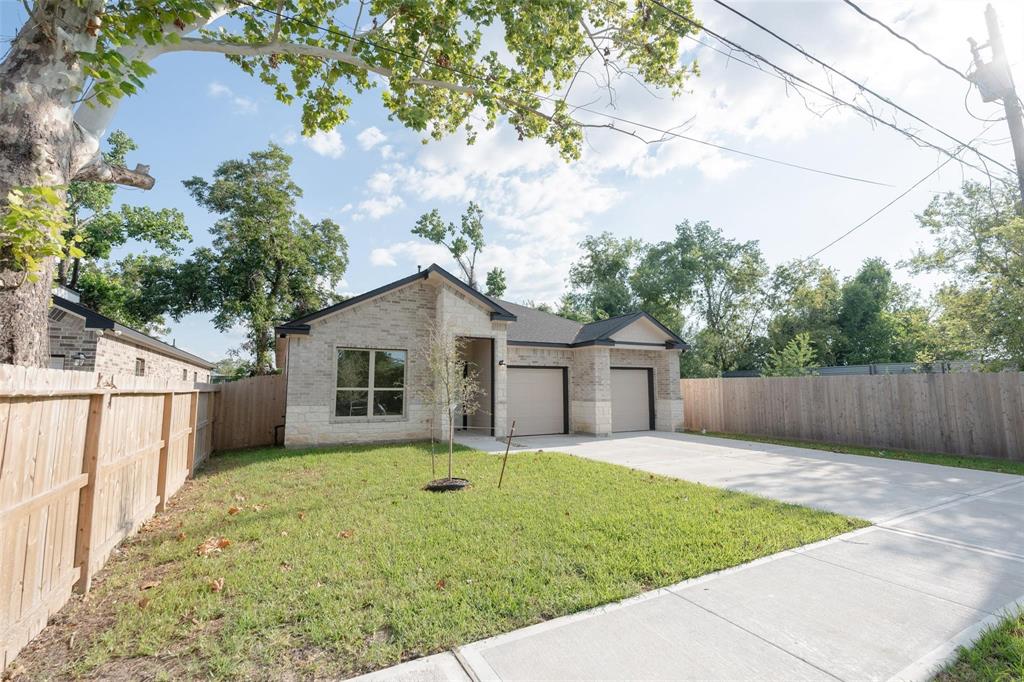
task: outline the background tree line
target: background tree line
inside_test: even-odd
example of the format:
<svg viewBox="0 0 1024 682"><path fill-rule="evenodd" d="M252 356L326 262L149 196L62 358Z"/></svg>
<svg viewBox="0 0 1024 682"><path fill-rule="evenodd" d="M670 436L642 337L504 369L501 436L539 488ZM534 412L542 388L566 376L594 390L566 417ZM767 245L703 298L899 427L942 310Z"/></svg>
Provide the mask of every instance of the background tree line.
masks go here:
<svg viewBox="0 0 1024 682"><path fill-rule="evenodd" d="M730 370L759 370L769 373L800 373L810 367L895 362L974 361L987 370L1024 366L1024 220L1018 215L1019 197L1011 183L990 186L968 181L960 191L936 196L916 220L933 238L932 244L896 266L913 273L934 272L946 275L945 281L930 297L894 280L893 267L880 258L867 258L854 275L845 278L816 259L794 260L772 268L766 263L758 241L734 241L706 222L678 223L672 240L651 244L605 232L582 240L583 256L570 268L569 289L554 312L582 321L602 319L643 309L680 333L692 348L681 357L683 376L716 376Z"/></svg>

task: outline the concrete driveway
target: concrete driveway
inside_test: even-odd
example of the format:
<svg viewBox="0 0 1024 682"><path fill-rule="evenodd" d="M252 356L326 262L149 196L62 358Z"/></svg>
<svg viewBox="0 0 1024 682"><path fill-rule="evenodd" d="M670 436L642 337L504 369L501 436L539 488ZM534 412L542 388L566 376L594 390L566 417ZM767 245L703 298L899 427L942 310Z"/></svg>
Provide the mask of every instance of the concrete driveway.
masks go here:
<svg viewBox="0 0 1024 682"><path fill-rule="evenodd" d="M748 680L923 680L956 650L1014 606L1024 606L1024 477L680 434L648 432L603 439L563 436L516 438L517 448L557 451L869 519L875 526L649 593L627 601L554 620L469 645L455 651L374 674L381 679L473 679L531 680L636 679ZM495 441L480 439L471 444L497 452Z"/></svg>

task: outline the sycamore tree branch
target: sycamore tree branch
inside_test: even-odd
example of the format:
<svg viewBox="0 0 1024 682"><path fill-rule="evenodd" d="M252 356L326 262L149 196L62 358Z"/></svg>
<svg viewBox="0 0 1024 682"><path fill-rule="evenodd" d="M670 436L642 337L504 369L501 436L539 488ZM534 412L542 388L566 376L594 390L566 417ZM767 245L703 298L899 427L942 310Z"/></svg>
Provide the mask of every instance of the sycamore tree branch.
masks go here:
<svg viewBox="0 0 1024 682"><path fill-rule="evenodd" d="M107 105L103 105L86 97L79 105L74 114L75 133L77 140L72 146L69 165L74 174L91 165L102 165L102 158L100 152L100 144L117 110L120 98ZM180 26L172 22L165 25L163 31L165 35L175 34L181 36L189 34L210 25L230 12L232 8L227 2L214 5L208 17L200 17L191 23ZM162 53L165 46L161 44L149 45L141 37L133 44L122 47L119 52L128 63L136 60L148 63Z"/></svg>
<svg viewBox="0 0 1024 682"><path fill-rule="evenodd" d="M281 42L248 44L227 42L206 38L183 38L177 43L160 46L163 53L187 51L188 52L206 52L240 56L259 56L284 55L305 56L337 61L391 80L396 76L391 69L371 64L356 56L343 51L320 46ZM409 85L443 89L459 93L474 95L479 92L478 88L442 80L423 78L412 78L407 81Z"/></svg>
<svg viewBox="0 0 1024 682"><path fill-rule="evenodd" d="M76 181L93 182L121 185L149 190L154 186L155 180L149 173L149 166L139 164L132 170L124 166L106 163L100 156L100 159L79 169L72 179Z"/></svg>

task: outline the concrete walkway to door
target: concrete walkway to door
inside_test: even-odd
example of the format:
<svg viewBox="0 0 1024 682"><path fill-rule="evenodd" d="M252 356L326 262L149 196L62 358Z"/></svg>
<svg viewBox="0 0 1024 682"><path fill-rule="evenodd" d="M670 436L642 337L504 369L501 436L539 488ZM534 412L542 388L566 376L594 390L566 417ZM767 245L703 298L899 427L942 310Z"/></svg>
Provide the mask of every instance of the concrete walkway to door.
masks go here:
<svg viewBox="0 0 1024 682"><path fill-rule="evenodd" d="M552 450L870 519L875 526L649 593L627 601L549 621L372 675L380 679L471 679L534 680L547 679L842 680L926 680L934 668L1009 609L1024 605L1024 477L796 448L669 433L644 432L603 439L569 436L515 438L517 448ZM472 442L498 452L497 442Z"/></svg>

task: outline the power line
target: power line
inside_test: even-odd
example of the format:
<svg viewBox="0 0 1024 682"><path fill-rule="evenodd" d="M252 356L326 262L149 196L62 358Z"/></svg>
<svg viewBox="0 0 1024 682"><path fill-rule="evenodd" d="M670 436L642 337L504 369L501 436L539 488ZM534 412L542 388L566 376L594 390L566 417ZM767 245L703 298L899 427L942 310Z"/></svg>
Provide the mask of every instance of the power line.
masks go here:
<svg viewBox="0 0 1024 682"><path fill-rule="evenodd" d="M571 109L586 112L612 120L629 124L669 137L700 144L731 153L817 174L868 184L891 187L891 184L811 167L765 156L674 132L651 125L634 121L583 106L568 104ZM319 25L296 16L261 7L245 0L236 0L239 4L247 6L258 11L277 16L284 20L293 21L342 38L363 42L377 49L418 61L424 64L445 70L457 75L484 83L493 83L493 79L485 75L480 75L443 65L421 56L412 54L374 42L358 35L345 33L336 29ZM558 98L517 90L517 94L533 97L553 103L560 103ZM527 108L525 111L544 118L542 113ZM628 132L610 125L601 126L628 134Z"/></svg>
<svg viewBox="0 0 1024 682"><path fill-rule="evenodd" d="M865 225L897 202L934 175L946 165L955 159L955 156L950 156L934 169L893 199L877 210L865 219L804 259L806 261L812 259L859 229Z"/></svg>
<svg viewBox="0 0 1024 682"><path fill-rule="evenodd" d="M945 166L953 160L964 149L961 147L930 172L865 219L807 257L802 260L807 261L812 259L858 230L900 200L937 173ZM970 141L975 142L988 132L996 123L992 123L983 129L980 133Z"/></svg>
<svg viewBox="0 0 1024 682"><path fill-rule="evenodd" d="M942 67L958 76L969 83L971 82L964 73L944 61L915 42L896 31L883 21L869 14L863 9L850 0L842 0L848 5L864 17L880 26L896 38L910 45L917 51L933 60Z"/></svg>
<svg viewBox="0 0 1024 682"><path fill-rule="evenodd" d="M1011 168L973 147L968 142L964 142L955 136L932 124L901 106L892 100L818 58L747 15L734 8L722 0L712 0L717 4L735 14L778 40L820 66L844 79L861 90L870 94L944 136L959 145L1003 168L1008 171L1012 172Z"/></svg>
<svg viewBox="0 0 1024 682"><path fill-rule="evenodd" d="M776 71L787 76L793 86L798 88L801 84L837 103L851 108L868 118L882 124L911 139L923 146L933 149L945 155L950 156L950 152L942 147L922 138L911 131L901 128L894 123L886 120L873 113L826 90L802 78L778 65L759 54L709 29L700 22L690 18L663 4L658 0L647 0L668 13L705 32L731 47L740 51L754 59L770 66ZM958 162L984 174L988 174L988 170L958 158ZM1002 163L994 162L1005 168Z"/></svg>

